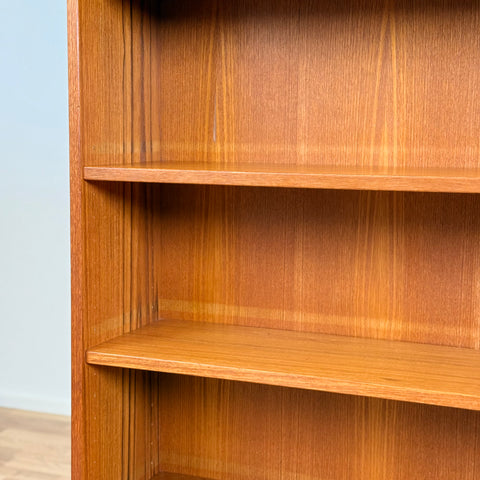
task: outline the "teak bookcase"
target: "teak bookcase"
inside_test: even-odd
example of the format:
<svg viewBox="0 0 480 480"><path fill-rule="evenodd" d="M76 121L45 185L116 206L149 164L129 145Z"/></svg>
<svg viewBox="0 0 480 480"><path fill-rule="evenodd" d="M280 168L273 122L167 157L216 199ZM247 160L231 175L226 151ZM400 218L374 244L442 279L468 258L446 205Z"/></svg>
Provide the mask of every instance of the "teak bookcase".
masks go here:
<svg viewBox="0 0 480 480"><path fill-rule="evenodd" d="M73 480L476 480L480 479L480 78L480 1L434 0L68 0L72 211Z"/></svg>

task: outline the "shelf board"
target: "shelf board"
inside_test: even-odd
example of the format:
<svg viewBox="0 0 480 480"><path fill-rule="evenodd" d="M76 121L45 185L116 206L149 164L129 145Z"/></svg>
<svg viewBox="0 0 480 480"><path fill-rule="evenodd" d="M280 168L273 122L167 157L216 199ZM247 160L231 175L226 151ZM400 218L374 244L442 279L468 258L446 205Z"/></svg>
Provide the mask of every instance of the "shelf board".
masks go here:
<svg viewBox="0 0 480 480"><path fill-rule="evenodd" d="M196 184L276 187L362 190L411 191L480 193L480 169L443 168L386 168L326 166L267 165L251 164L231 164L217 165L201 163L187 163L152 162L140 164L111 166L84 166L84 180L105 181Z"/></svg>
<svg viewBox="0 0 480 480"><path fill-rule="evenodd" d="M87 363L92 364L190 375L358 395L469 409L480 410L480 351L470 349L392 341L378 340L261 328L182 321L160 320L150 325L118 337L89 349L86 354Z"/></svg>

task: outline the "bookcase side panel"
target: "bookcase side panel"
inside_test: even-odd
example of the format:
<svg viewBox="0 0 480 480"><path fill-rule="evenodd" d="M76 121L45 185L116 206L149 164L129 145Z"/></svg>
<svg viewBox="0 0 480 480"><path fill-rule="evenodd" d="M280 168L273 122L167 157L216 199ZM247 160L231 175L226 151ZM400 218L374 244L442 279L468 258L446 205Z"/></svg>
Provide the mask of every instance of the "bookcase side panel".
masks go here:
<svg viewBox="0 0 480 480"><path fill-rule="evenodd" d="M82 152L75 159L73 182L78 191L74 191L76 201L75 220L81 227L76 234L73 254L81 267L74 272L76 285L82 288L76 293L75 302L82 307L82 313L76 316L73 331L76 353L73 367L75 382L76 413L74 428L78 433L73 446L73 479L150 479L158 471L158 423L155 419L158 409L152 409L156 396L156 387L150 384L148 375L116 369L97 368L85 365L83 356L87 348L137 327L136 312L132 312L132 277L132 260L143 247L145 238L142 226L145 210L132 210L132 197L145 196L129 184L90 183L82 181L84 164L128 162L134 150L150 143L148 125L148 77L143 76L142 64L148 71L148 50L144 56L143 38L148 36L148 12L140 2L94 1L78 1L78 11L72 22L78 25L78 50L79 120L77 128ZM150 307L146 305L140 311L147 311Z"/></svg>

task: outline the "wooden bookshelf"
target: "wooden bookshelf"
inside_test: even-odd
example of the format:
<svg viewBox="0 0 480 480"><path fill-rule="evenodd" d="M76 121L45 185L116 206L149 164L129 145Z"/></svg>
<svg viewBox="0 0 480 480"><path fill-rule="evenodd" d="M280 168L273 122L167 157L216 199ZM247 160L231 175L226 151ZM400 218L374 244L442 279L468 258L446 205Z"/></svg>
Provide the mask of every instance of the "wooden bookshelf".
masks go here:
<svg viewBox="0 0 480 480"><path fill-rule="evenodd" d="M473 480L480 477L480 70L479 59L480 2L433 1L273 0L193 0L163 1L68 0L72 267L72 480L270 480L287 479L318 480Z"/></svg>

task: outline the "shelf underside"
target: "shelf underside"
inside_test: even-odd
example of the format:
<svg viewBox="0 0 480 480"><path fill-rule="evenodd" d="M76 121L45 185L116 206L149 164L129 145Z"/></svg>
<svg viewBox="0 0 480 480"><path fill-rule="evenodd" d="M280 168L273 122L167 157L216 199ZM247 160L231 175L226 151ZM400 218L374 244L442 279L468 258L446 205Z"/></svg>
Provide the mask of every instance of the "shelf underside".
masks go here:
<svg viewBox="0 0 480 480"><path fill-rule="evenodd" d="M366 396L469 409L480 410L480 352L470 349L392 341L378 340L260 328L182 321L162 320L101 344L88 350L86 356L87 363L93 364L190 375Z"/></svg>
<svg viewBox="0 0 480 480"><path fill-rule="evenodd" d="M84 168L84 176L85 180L164 183L256 186L335 189L401 191L452 192L480 193L480 169L443 168L405 168L387 169L367 167L274 165L244 164L220 164L165 162L149 162L141 164L110 166L89 166Z"/></svg>

